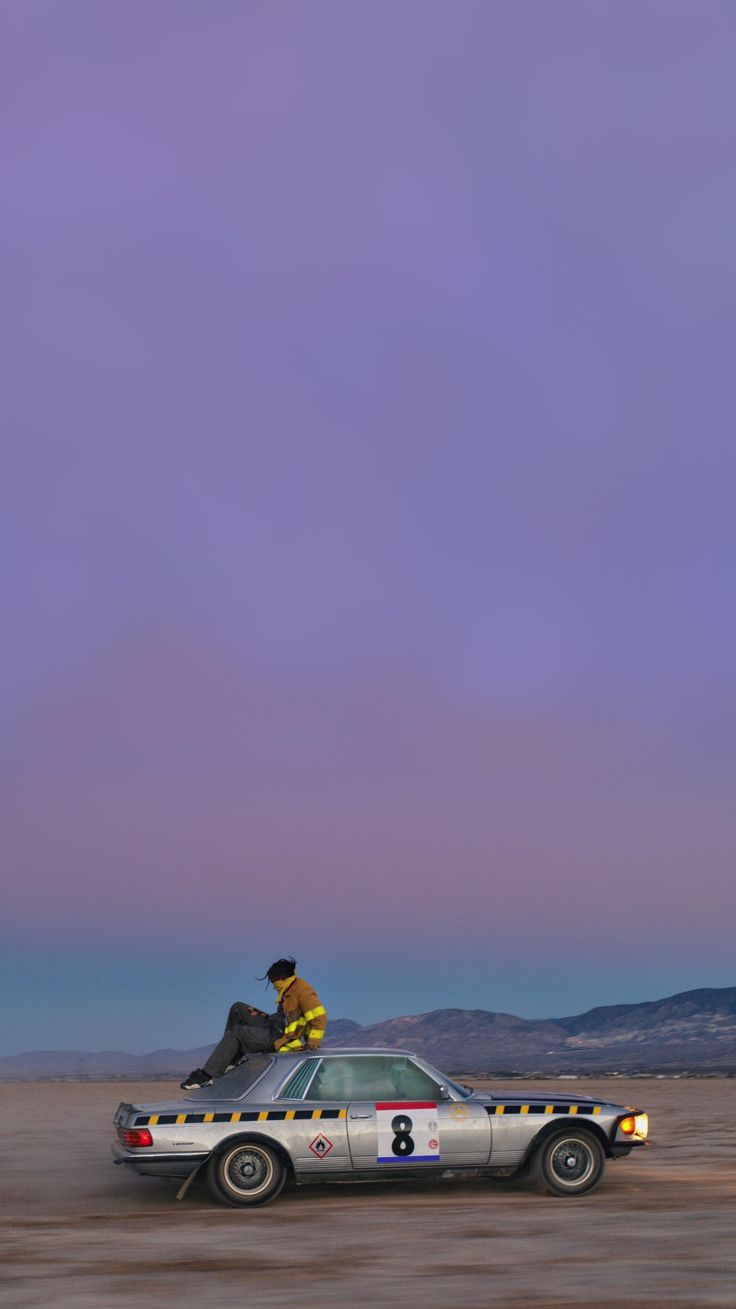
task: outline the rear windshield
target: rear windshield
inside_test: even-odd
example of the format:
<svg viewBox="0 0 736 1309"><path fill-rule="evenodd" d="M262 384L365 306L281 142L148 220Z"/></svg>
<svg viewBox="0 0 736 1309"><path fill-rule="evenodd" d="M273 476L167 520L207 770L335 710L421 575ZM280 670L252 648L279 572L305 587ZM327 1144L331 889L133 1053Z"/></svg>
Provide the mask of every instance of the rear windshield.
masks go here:
<svg viewBox="0 0 736 1309"><path fill-rule="evenodd" d="M208 1101L241 1099L274 1061L275 1056L269 1053L248 1055L241 1064L214 1081L213 1086L192 1090L181 1098L188 1100L203 1100Z"/></svg>

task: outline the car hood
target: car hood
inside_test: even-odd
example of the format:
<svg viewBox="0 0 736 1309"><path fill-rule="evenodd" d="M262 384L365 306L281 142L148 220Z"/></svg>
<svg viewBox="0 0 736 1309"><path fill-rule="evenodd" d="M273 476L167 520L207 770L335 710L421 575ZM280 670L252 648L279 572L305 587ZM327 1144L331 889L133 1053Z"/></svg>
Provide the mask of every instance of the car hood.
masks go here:
<svg viewBox="0 0 736 1309"><path fill-rule="evenodd" d="M596 1104L604 1103L601 1099L582 1094L575 1095L541 1088L531 1091L499 1091L494 1093L479 1091L474 1091L469 1098L470 1101L487 1105L502 1103L506 1105L515 1104L543 1103L548 1104L581 1104L585 1103Z"/></svg>

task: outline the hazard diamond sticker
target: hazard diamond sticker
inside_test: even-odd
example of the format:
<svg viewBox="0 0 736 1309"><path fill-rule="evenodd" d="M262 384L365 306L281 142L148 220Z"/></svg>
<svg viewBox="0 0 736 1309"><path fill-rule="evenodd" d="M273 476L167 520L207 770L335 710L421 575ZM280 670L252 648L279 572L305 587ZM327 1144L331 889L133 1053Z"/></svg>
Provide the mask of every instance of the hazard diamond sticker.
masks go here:
<svg viewBox="0 0 736 1309"><path fill-rule="evenodd" d="M321 1133L310 1143L309 1148L317 1157L322 1158L326 1157L333 1148L333 1143Z"/></svg>

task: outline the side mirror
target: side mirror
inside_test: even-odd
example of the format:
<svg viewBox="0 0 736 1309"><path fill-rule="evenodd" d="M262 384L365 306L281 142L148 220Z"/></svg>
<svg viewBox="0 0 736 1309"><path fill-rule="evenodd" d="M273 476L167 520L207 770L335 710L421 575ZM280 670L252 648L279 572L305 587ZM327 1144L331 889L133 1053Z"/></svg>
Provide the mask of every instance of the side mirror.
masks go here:
<svg viewBox="0 0 736 1309"><path fill-rule="evenodd" d="M447 1087L444 1085L440 1085L439 1090L439 1097L441 1101L447 1101L451 1099L451 1097Z"/></svg>

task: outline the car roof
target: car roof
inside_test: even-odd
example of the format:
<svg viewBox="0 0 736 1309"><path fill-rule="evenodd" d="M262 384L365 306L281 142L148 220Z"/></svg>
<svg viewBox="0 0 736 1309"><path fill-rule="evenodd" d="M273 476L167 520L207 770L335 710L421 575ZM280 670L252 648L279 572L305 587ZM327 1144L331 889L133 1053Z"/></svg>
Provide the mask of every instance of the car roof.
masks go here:
<svg viewBox="0 0 736 1309"><path fill-rule="evenodd" d="M333 1047L325 1050L313 1051L278 1052L263 1054L250 1054L241 1064L234 1067L208 1087L191 1090L182 1098L187 1101L205 1101L243 1099L257 1100L263 1091L268 1092L283 1081L290 1069L295 1070L314 1058L329 1060L341 1056L364 1056L417 1057L409 1051L387 1047Z"/></svg>
<svg viewBox="0 0 736 1309"><path fill-rule="evenodd" d="M303 1051L308 1056L318 1053L324 1057L347 1055L398 1055L416 1057L414 1052L402 1048L388 1047L346 1047L333 1047L318 1051Z"/></svg>

